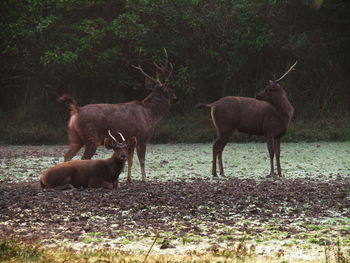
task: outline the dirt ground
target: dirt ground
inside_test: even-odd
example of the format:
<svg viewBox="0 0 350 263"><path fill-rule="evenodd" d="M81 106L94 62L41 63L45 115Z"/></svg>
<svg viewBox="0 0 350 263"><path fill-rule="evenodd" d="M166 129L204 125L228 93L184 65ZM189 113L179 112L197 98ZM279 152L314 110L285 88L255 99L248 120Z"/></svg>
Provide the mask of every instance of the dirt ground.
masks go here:
<svg viewBox="0 0 350 263"><path fill-rule="evenodd" d="M264 180L260 181L235 178L219 181L198 180L188 181L165 182L153 181L146 183L135 181L130 184L122 184L120 190L87 189L83 190L63 191L44 190L40 189L38 183L17 183L0 181L0 235L8 235L15 234L24 238L35 239L63 239L78 240L86 232L100 232L107 238L117 238L122 232L138 229L145 235L163 231L172 233L178 236L182 236L192 233L199 235L209 235L224 231L216 227L218 222L228 226L234 226L238 218L257 220L261 222L267 221L273 218L284 219L282 228L292 235L299 232L288 223L301 216L312 218L330 217L335 213L344 217L350 217L350 183L348 179L339 177L335 180L323 182L302 179ZM204 232L198 227L198 222L216 223ZM248 234L259 230L251 228L249 224L241 225L241 230ZM175 222L181 222L182 227L176 227ZM350 231L341 234L348 235Z"/></svg>
<svg viewBox="0 0 350 263"><path fill-rule="evenodd" d="M349 143L285 144L283 160L284 177L280 179L265 177L268 172L268 160L265 144L231 144L225 151L227 177L215 180L210 176L211 144L198 144L150 145L147 154L148 183L141 182L136 160L133 171L133 183L125 184L125 170L121 175L121 188L117 190L90 189L67 191L41 190L37 179L44 170L62 161L67 146L0 146L0 237L12 236L39 241L46 246L88 249L109 248L130 253L147 253L156 235L160 235L152 253L157 255L168 254L176 255L212 251L211 248L234 251L244 245L248 251L262 259L273 257L293 262L321 262L328 247L335 251L339 240L343 251L350 251L350 190ZM107 158L111 153L100 148L96 159Z"/></svg>

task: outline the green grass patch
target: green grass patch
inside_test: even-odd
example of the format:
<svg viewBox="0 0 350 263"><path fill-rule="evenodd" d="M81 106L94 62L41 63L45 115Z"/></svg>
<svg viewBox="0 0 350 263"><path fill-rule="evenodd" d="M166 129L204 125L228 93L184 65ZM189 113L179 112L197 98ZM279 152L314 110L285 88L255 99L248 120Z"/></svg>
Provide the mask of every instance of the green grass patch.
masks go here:
<svg viewBox="0 0 350 263"><path fill-rule="evenodd" d="M312 231L315 231L320 230L323 228L319 225L307 225L306 228Z"/></svg>
<svg viewBox="0 0 350 263"><path fill-rule="evenodd" d="M219 237L218 241L220 242L227 241L231 241L235 239L234 236L230 235L223 235Z"/></svg>
<svg viewBox="0 0 350 263"><path fill-rule="evenodd" d="M102 237L104 234L100 232L90 232L85 234L89 237L94 237L94 238L98 237Z"/></svg>
<svg viewBox="0 0 350 263"><path fill-rule="evenodd" d="M209 110L204 110L185 115L175 115L165 117L157 126L155 135L152 141L158 143L196 143L211 142L215 140L216 134L211 118ZM300 118L292 121L292 122L287 133L283 138L283 142L297 142L304 141L308 142L327 141L345 141L350 140L350 116L346 115L347 114L339 115L332 114L318 118L304 119ZM264 137L248 135L243 133L235 132L232 137L231 142L261 142L266 141Z"/></svg>
<svg viewBox="0 0 350 263"><path fill-rule="evenodd" d="M199 143L212 142L215 140L216 134L211 118L209 109L201 111L193 111L185 115L177 114L169 114L156 126L156 130L152 140L153 143ZM282 138L284 142L297 142L304 141L308 142L327 141L350 141L350 116L346 114L339 115L335 114L329 114L325 116L310 118L298 118L293 120L286 135ZM0 142L8 144L67 144L66 122L58 121L50 123L39 120L29 122L20 118L4 118L2 125L4 128L0 130ZM236 132L232 137L231 142L265 142L264 137L254 136Z"/></svg>
<svg viewBox="0 0 350 263"><path fill-rule="evenodd" d="M308 242L312 244L316 244L319 245L324 246L330 243L330 241L324 238L320 238L312 237L314 238L310 238L309 237Z"/></svg>
<svg viewBox="0 0 350 263"><path fill-rule="evenodd" d="M190 233L191 234L186 235L188 236L182 237L182 243L185 244L189 243L193 243L201 241L201 237L197 235Z"/></svg>

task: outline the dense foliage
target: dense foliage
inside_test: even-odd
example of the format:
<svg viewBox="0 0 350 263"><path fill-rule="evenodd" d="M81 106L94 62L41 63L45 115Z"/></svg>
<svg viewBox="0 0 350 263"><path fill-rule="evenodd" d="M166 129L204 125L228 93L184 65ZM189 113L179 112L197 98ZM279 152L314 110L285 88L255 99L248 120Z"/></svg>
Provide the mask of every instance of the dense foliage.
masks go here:
<svg viewBox="0 0 350 263"><path fill-rule="evenodd" d="M328 112L346 113L350 108L350 94L348 84L350 77L350 65L348 44L350 40L350 2L345 0L145 0L4 0L0 2L1 18L0 28L1 36L0 117L15 127L35 122L41 123L40 129L62 126L68 112L54 100L63 93L68 92L76 96L80 104L95 102L118 102L144 98L147 93L143 86L142 76L130 66L139 60L139 52L147 71L152 72L146 65L154 60L162 60L163 48L168 49L169 57L175 66L172 84L181 101L174 112L183 114L199 101L209 102L226 95L252 96L275 74L282 74L295 60L299 61L296 72L290 75L283 83L288 87L291 100L295 106L297 115L305 118L311 115Z"/></svg>

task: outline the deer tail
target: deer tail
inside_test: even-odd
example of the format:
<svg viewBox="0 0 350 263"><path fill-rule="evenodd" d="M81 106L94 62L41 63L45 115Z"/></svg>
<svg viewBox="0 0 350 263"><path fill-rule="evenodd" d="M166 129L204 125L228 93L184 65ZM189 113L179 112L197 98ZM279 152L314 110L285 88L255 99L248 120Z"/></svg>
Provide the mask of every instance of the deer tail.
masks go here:
<svg viewBox="0 0 350 263"><path fill-rule="evenodd" d="M194 109L199 109L210 108L211 106L211 104L200 103L196 105L195 104Z"/></svg>
<svg viewBox="0 0 350 263"><path fill-rule="evenodd" d="M65 94L63 95L57 99L57 101L62 102L68 102L71 111L71 115L77 114L79 111L79 107L76 100L75 101L74 97L68 94Z"/></svg>

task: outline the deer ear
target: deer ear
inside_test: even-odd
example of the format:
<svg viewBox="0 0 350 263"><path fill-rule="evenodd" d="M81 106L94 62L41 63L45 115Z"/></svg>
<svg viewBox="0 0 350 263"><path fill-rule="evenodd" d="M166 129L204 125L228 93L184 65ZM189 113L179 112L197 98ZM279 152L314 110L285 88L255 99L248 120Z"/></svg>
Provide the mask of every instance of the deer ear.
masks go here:
<svg viewBox="0 0 350 263"><path fill-rule="evenodd" d="M135 146L137 144L137 140L136 137L130 137L128 140L128 146Z"/></svg>
<svg viewBox="0 0 350 263"><path fill-rule="evenodd" d="M113 140L109 138L105 138L104 140L104 144L107 149L112 149L114 145L114 141Z"/></svg>

